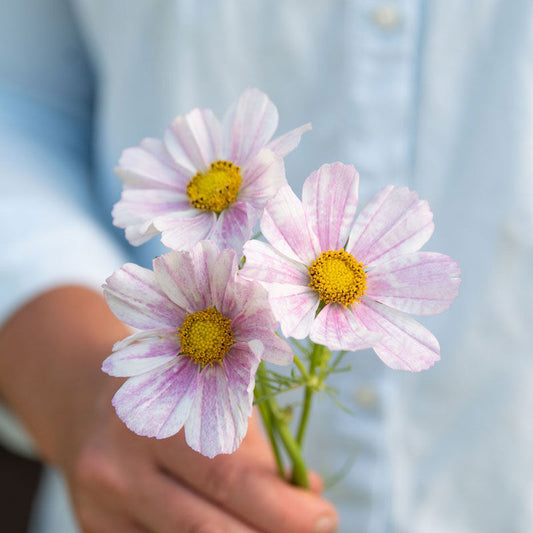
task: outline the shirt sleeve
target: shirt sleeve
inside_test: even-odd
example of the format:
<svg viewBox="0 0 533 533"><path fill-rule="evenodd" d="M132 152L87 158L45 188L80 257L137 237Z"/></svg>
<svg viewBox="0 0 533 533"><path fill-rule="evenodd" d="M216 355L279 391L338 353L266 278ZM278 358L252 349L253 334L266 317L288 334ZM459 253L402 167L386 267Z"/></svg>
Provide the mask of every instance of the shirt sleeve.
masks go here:
<svg viewBox="0 0 533 533"><path fill-rule="evenodd" d="M58 111L21 94L8 93L0 90L0 179L1 183L0 224L3 230L0 266L0 325L19 307L39 294L61 285L76 284L99 290L105 279L124 262L123 252L104 228L104 222L98 220L87 160L88 130L83 121ZM0 414L0 437L10 448L30 454L32 447L19 425L14 423L3 410Z"/></svg>
<svg viewBox="0 0 533 533"><path fill-rule="evenodd" d="M1 186L0 223L2 230L2 245L0 257L0 327L15 310L38 295L55 287L67 284L80 285L99 290L105 279L125 261L122 250L105 228L104 213L99 220L95 192L91 188L90 169L87 155L90 132L85 122L25 95L0 89L0 182ZM19 422L18 424L3 406L0 410L0 440L11 449L27 455L32 453L33 447Z"/></svg>
<svg viewBox="0 0 533 533"><path fill-rule="evenodd" d="M0 121L0 173L2 184L2 200L0 208L0 224L3 229L3 248L0 263L0 280L2 297L0 301L0 323L22 304L39 294L56 286L67 284L78 284L99 289L104 281L124 260L120 247L105 229L105 222L98 219L87 160L82 153L86 150L87 133L77 120L56 113L52 110L21 96L8 95L0 91L0 106L3 115Z"/></svg>

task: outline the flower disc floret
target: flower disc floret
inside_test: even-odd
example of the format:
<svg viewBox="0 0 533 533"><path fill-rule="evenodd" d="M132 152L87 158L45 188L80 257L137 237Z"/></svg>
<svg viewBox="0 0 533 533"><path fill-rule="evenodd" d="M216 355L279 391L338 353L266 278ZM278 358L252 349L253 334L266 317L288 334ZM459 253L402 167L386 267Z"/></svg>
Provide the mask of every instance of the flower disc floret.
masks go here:
<svg viewBox="0 0 533 533"><path fill-rule="evenodd" d="M197 172L187 184L186 192L192 206L198 209L213 211L219 213L224 209L228 207L236 201L240 186L242 182L241 168L230 161L218 160L211 164L208 170L204 172Z"/></svg>
<svg viewBox="0 0 533 533"><path fill-rule="evenodd" d="M229 319L213 307L207 309L188 314L183 322L182 326L178 330L178 334L182 348L182 353L197 363L203 366L210 365L217 362L221 362L234 342L230 319Z"/></svg>
<svg viewBox="0 0 533 533"><path fill-rule="evenodd" d="M311 264L308 269L311 280L309 286L318 291L320 298L325 304L334 303L339 303L346 307L358 302L365 293L367 276L363 263L356 260L355 257L341 248L340 250L322 252Z"/></svg>

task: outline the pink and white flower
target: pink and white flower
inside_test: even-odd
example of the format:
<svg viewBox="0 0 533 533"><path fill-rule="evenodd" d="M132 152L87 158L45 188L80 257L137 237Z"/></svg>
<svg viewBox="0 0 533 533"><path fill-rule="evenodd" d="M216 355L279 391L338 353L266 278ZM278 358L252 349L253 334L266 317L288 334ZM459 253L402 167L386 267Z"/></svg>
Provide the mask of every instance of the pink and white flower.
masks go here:
<svg viewBox="0 0 533 533"><path fill-rule="evenodd" d="M286 181L283 158L298 145L302 134L310 128L309 123L271 141L278 124L278 111L266 95L256 89L247 89L229 110L221 124L210 109L195 109L184 116L178 116L167 129L162 140L151 138L144 139L139 146L126 149L121 156L116 173L123 181L124 187L120 201L115 205L112 213L115 225L125 229L127 240L134 245L140 245L160 232L163 244L170 248L179 250L188 249L201 240L208 239L215 241L221 248L233 248L240 251L244 242L249 238L265 204Z"/></svg>
<svg viewBox="0 0 533 533"><path fill-rule="evenodd" d="M129 377L113 398L113 404L118 415L132 431L140 435L161 438L171 437L184 427L187 443L195 450L209 457L224 453L232 453L238 448L247 430L248 418L251 414L256 371L261 359L278 364L289 364L292 360L292 353L288 345L275 334L277 324L270 310L267 294L259 284L237 277L237 253L229 249L220 252L214 242L204 241L194 246L189 253L174 251L153 260L154 271L132 264L126 264L109 278L104 286L104 294L108 304L117 317L140 331L115 344L113 352L103 363L103 370L112 376Z"/></svg>
<svg viewBox="0 0 533 533"><path fill-rule="evenodd" d="M289 186L282 187L266 207L261 220L261 231L269 243L250 241L244 247L246 262L241 274L249 279L258 280L267 289L274 316L280 321L283 335L300 339L309 336L312 341L335 350L355 350L371 347L388 366L397 369L417 371L430 367L441 356L438 341L426 328L406 314L431 315L445 311L457 295L460 282L460 271L456 262L447 256L437 253L419 251L434 231L433 216L426 201L420 199L415 192L402 187L385 186L355 218L358 201L358 174L352 166L335 163L323 166L308 177L303 188L302 202L297 198Z"/></svg>

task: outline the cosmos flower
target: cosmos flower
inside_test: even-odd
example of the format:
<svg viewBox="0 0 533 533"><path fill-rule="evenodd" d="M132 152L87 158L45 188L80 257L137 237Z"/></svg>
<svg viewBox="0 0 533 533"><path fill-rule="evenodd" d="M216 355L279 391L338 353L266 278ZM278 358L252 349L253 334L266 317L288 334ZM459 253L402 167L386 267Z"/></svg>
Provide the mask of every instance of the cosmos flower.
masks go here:
<svg viewBox="0 0 533 533"><path fill-rule="evenodd" d="M278 364L289 364L292 360L292 352L286 343L275 334L277 324L272 315L265 290L258 284L237 277L237 253L229 249L220 252L214 242L204 241L194 246L189 253L174 251L154 259L153 271L131 264L126 264L109 278L104 286L104 293L107 303L118 318L140 331L115 344L113 352L103 363L103 370L110 375L129 378L113 397L113 404L118 415L132 431L140 435L161 438L171 437L184 427L187 443L195 450L209 457L235 451L245 435L252 406L256 370L262 359Z"/></svg>
<svg viewBox="0 0 533 533"><path fill-rule="evenodd" d="M170 248L180 250L188 249L201 240L208 239L215 241L221 248L233 248L241 252L243 243L249 238L265 204L286 181L283 158L298 145L302 134L310 128L309 123L271 141L278 124L278 112L274 105L264 93L252 88L245 91L234 105L230 108L221 124L210 109L195 109L184 116L178 116L167 129L162 140L151 138L144 139L139 146L126 149L121 156L116 173L123 181L124 187L120 201L115 205L112 213L115 225L125 229L126 237L132 245L140 245L160 232L163 244Z"/></svg>
<svg viewBox="0 0 533 533"><path fill-rule="evenodd" d="M304 185L301 202L288 186L284 186L267 205L261 220L261 231L269 243L250 241L243 247L246 258L242 276L260 281L267 290L274 315L280 321L283 335L300 339L306 337L333 350L355 350L371 347L388 366L397 369L417 371L430 367L440 356L439 343L430 332L407 314L432 315L446 310L457 295L460 282L460 269L450 257L437 253L419 251L430 237L434 229L433 218L428 203L406 188L387 186L376 195L354 221L358 200L358 174L352 166L335 163L323 166L309 176Z"/></svg>

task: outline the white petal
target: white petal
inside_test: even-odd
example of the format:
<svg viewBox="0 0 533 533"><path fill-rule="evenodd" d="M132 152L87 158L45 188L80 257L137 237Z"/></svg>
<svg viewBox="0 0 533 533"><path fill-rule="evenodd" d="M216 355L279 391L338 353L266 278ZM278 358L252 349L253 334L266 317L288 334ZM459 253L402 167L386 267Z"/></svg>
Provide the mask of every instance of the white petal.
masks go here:
<svg viewBox="0 0 533 533"><path fill-rule="evenodd" d="M173 251L154 259L154 274L159 284L169 299L185 309L189 313L205 309L212 305L210 281L210 273L219 255L219 251L215 244L209 241L201 241L188 252Z"/></svg>
<svg viewBox="0 0 533 533"><path fill-rule="evenodd" d="M266 147L282 157L285 157L299 145L302 134L312 129L311 122L304 125L294 129L285 134L278 137L270 142Z"/></svg>
<svg viewBox="0 0 533 533"><path fill-rule="evenodd" d="M275 249L291 259L309 265L320 253L318 239L308 227L302 204L288 185L280 188L276 196L268 202L261 220L260 227L264 236Z"/></svg>
<svg viewBox="0 0 533 533"><path fill-rule="evenodd" d="M359 175L353 166L340 163L336 163L329 165L324 165L310 175L306 180L303 187L302 200L304 209L309 225L318 238L321 251L336 250L345 247L357 207L358 199L358 189Z"/></svg>
<svg viewBox="0 0 533 533"><path fill-rule="evenodd" d="M252 88L246 90L229 110L224 119L225 138L228 144L224 151L230 161L242 166L248 160L256 155L270 140L278 125L278 111L267 95L256 89Z"/></svg>
<svg viewBox="0 0 533 533"><path fill-rule="evenodd" d="M380 340L381 335L375 333L367 330L360 322L354 314L351 306L346 308L339 304L333 303L325 306L318 314L313 323L310 334L310 339L314 342L325 346L332 350L343 350L356 351L372 347Z"/></svg>
<svg viewBox="0 0 533 533"><path fill-rule="evenodd" d="M404 312L421 315L431 315L440 313L448 309L452 302L456 298L461 280L459 267L454 260L443 254L427 252L417 252L396 257L385 263L380 263L368 273L366 295L372 299Z"/></svg>
<svg viewBox="0 0 533 533"><path fill-rule="evenodd" d="M235 284L235 279L238 269L237 253L231 249L225 249L219 254L210 270L210 278L211 300L214 306L222 312L224 306L226 291Z"/></svg>
<svg viewBox="0 0 533 533"><path fill-rule="evenodd" d="M403 187L394 187L390 185L384 188L370 201L357 218L349 237L349 241L346 250L368 266L372 266L379 261L385 261L399 255L418 251L427 241L433 233L433 216L426 201L419 199L418 194Z"/></svg>
<svg viewBox="0 0 533 533"><path fill-rule="evenodd" d="M209 238L216 224L216 214L213 212L193 209L181 214L171 215L158 217L154 222L154 226L162 233L161 240L164 245L175 250L188 250L198 242L205 239Z"/></svg>
<svg viewBox="0 0 533 533"><path fill-rule="evenodd" d="M184 190L188 178L174 163L160 139L147 138L142 141L140 146L124 149L119 161L119 166L115 170L116 174L123 180L125 187L130 187L146 189L162 188Z"/></svg>
<svg viewBox="0 0 533 533"><path fill-rule="evenodd" d="M394 369L413 371L419 371L431 367L440 357L440 349L437 339L427 329L410 317L385 305L364 298L354 310L366 329L383 334L381 341L373 347L376 353L385 364Z"/></svg>
<svg viewBox="0 0 533 533"><path fill-rule="evenodd" d="M189 201L185 194L177 190L157 189L124 189L121 198L113 207L112 213L114 225L126 230L126 237L132 245L137 246L147 241L161 230L153 222L159 218L164 217L184 216L179 213L190 210Z"/></svg>
<svg viewBox="0 0 533 533"><path fill-rule="evenodd" d="M276 194L280 187L287 184L283 159L269 149L262 149L259 153L246 164L242 169L243 181L238 196L239 200L249 202L256 208L264 208L266 202Z"/></svg>
<svg viewBox="0 0 533 533"><path fill-rule="evenodd" d="M290 364L293 358L293 354L291 348L284 340L277 336L276 331L278 324L272 313L267 292L257 283L241 280L235 284L234 297L236 304L235 308L240 312L233 318L231 326L236 341L240 341L250 343L250 341L259 341L264 348L264 354L262 351L262 358L275 364L283 365ZM225 315L229 317L230 313Z"/></svg>
<svg viewBox="0 0 533 533"><path fill-rule="evenodd" d="M310 281L308 268L300 262L294 261L276 251L273 247L266 243L260 241L252 240L246 243L244 247L244 254L247 260L239 274L247 279L270 283L286 283L292 285L300 285L307 286Z"/></svg>
<svg viewBox="0 0 533 533"><path fill-rule="evenodd" d="M319 297L317 292L309 287L285 285L279 284L273 284L269 286L269 301L271 305L274 316L280 322L283 335L286 337L293 337L297 339L301 339L308 336L319 304Z"/></svg>
<svg viewBox="0 0 533 533"><path fill-rule="evenodd" d="M175 328L169 329L149 330L136 333L117 343L113 346L113 353L103 362L102 370L110 375L118 377L129 377L142 374L156 369L169 363L176 358L179 352L179 343Z"/></svg>
<svg viewBox="0 0 533 533"><path fill-rule="evenodd" d="M164 144L176 164L187 175L192 176L198 171L205 171L211 163L222 157L222 130L219 122L210 109L194 109L185 116L178 116L167 129L164 136Z"/></svg>
<svg viewBox="0 0 533 533"><path fill-rule="evenodd" d="M209 237L212 240L222 249L227 248L231 248L235 250L240 254L244 243L252 236L253 229L259 217L260 213L249 203L242 201L234 202L229 208L223 210L220 214Z"/></svg>
<svg viewBox="0 0 533 533"><path fill-rule="evenodd" d="M151 437L164 438L174 435L182 428L189 415L194 397L198 379L198 366L185 356L180 356L172 363L157 370L128 379L115 395L112 402L118 415L128 428L139 435Z"/></svg>
<svg viewBox="0 0 533 533"><path fill-rule="evenodd" d="M223 364L216 364L204 367L199 377L199 383L190 416L185 427L187 443L195 450L204 455L211 458L221 453L233 453L239 446L246 433L248 424L248 418L251 414L255 371L260 359L255 357L249 352L234 346L232 356L227 355ZM229 365L228 371L225 366Z"/></svg>
<svg viewBox="0 0 533 533"><path fill-rule="evenodd" d="M184 311L172 303L160 287L152 271L131 263L127 263L106 280L106 284L103 286L105 299L113 312L119 319L134 327L142 329L155 329L167 327L174 327L182 322L184 315Z"/></svg>

